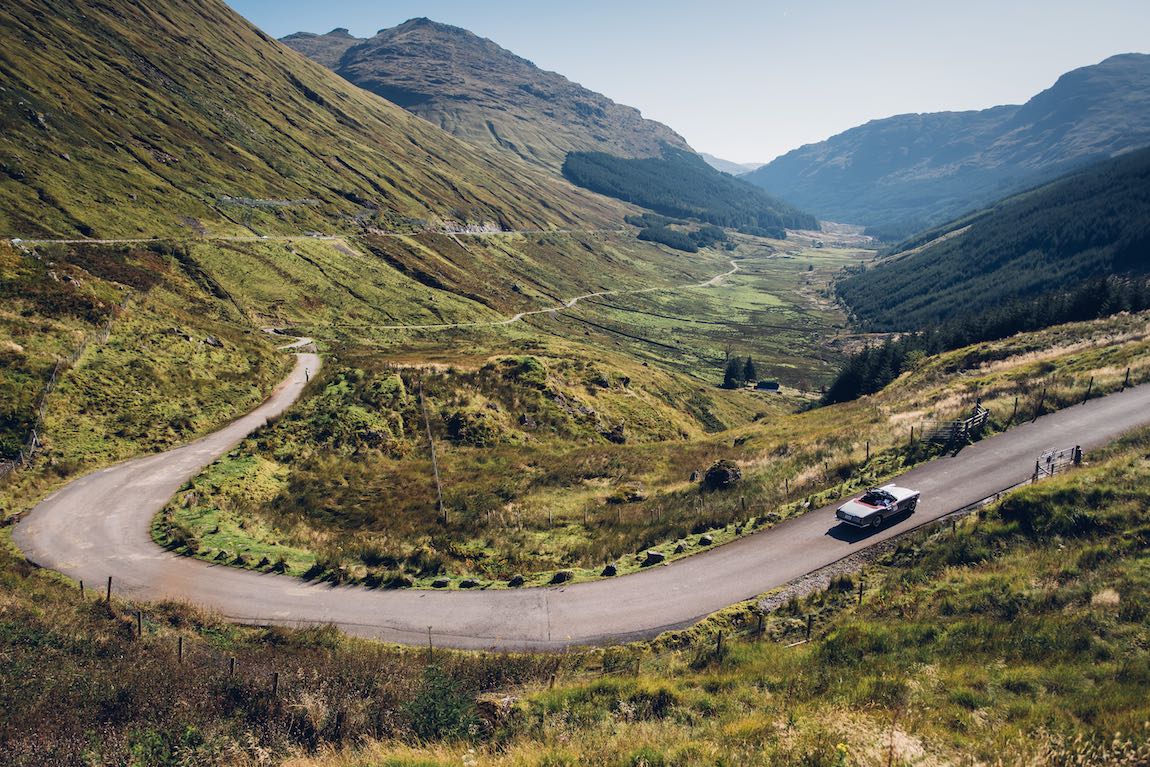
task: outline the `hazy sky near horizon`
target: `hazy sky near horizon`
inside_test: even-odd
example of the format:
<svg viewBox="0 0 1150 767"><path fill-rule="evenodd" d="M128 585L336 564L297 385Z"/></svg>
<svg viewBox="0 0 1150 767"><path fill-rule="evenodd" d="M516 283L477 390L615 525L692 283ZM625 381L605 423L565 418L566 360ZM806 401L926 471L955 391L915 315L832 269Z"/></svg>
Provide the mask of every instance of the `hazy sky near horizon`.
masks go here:
<svg viewBox="0 0 1150 767"><path fill-rule="evenodd" d="M821 140L865 121L901 113L973 109L1023 101L1052 84L1060 74L1116 54L1150 50L1150 3L1145 0L949 0L713 0L707 3L687 0L588 0L564 4L522 0L327 0L229 0L232 7L269 34L279 37L297 31L324 32L343 26L361 38L419 15L466 28L538 64L673 127L696 149L739 162L763 162L801 145Z"/></svg>

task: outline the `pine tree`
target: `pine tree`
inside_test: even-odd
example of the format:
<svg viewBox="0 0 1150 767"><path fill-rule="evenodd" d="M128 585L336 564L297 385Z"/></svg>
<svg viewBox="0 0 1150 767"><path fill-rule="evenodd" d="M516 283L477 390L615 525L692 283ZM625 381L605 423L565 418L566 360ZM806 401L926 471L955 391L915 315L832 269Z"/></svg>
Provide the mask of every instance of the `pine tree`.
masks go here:
<svg viewBox="0 0 1150 767"><path fill-rule="evenodd" d="M740 387L743 381L743 364L739 358L735 356L731 356L727 361L724 372L723 388L730 389L735 389Z"/></svg>
<svg viewBox="0 0 1150 767"><path fill-rule="evenodd" d="M752 359L749 355L742 370L742 379L746 382L756 382L758 378L757 371Z"/></svg>

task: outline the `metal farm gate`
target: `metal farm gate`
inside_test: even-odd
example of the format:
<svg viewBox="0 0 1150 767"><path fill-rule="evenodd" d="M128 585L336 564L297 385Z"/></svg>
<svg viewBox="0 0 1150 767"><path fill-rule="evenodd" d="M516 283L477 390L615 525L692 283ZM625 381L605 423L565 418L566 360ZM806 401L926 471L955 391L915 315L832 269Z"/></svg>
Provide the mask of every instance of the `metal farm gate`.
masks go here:
<svg viewBox="0 0 1150 767"><path fill-rule="evenodd" d="M1074 447L1050 450L1043 453L1036 462L1033 478L1036 480L1043 477L1051 477L1071 467L1080 465L1082 460L1082 450L1078 445Z"/></svg>

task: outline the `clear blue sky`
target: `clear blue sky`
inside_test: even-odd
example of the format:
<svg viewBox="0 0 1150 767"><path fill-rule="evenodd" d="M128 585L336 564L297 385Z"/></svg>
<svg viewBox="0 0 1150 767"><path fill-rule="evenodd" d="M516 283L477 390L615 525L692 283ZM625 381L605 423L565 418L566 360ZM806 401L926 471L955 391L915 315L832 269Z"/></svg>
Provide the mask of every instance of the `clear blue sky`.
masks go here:
<svg viewBox="0 0 1150 767"><path fill-rule="evenodd" d="M1116 54L1150 49L1150 0L764 0L583 0L576 2L509 0L327 0L231 0L232 7L272 36L345 27L362 38L418 15L465 27L537 63L672 126L697 149L740 162L765 161L792 148L824 138L868 120L900 113L982 108L1003 103L1019 103L1052 84L1060 73Z"/></svg>

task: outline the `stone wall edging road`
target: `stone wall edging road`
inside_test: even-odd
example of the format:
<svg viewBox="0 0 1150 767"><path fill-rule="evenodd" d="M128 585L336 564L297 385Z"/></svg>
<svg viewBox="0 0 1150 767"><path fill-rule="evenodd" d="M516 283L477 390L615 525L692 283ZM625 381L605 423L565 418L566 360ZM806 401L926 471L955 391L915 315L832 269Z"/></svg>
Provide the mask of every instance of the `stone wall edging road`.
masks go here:
<svg viewBox="0 0 1150 767"><path fill-rule="evenodd" d="M150 538L151 521L183 483L296 400L321 360L316 354L300 353L293 372L261 406L217 432L169 452L136 459L79 478L39 503L16 527L13 537L30 561L97 585L112 575L116 594L136 599L178 599L212 609L239 623L292 625L335 624L349 633L409 644L425 644L430 626L436 645L470 649L549 651L649 638L664 631L688 626L720 608L756 597L861 550L938 519L1025 480L1042 450L1078 444L1087 450L1106 444L1130 428L1150 424L1150 383L1069 408L972 445L955 455L915 467L896 480L924 492L917 513L876 531L852 532L835 524L833 505L801 515L704 553L619 578L556 587L481 591L373 591L358 587L338 587L211 564L167 552Z"/></svg>

